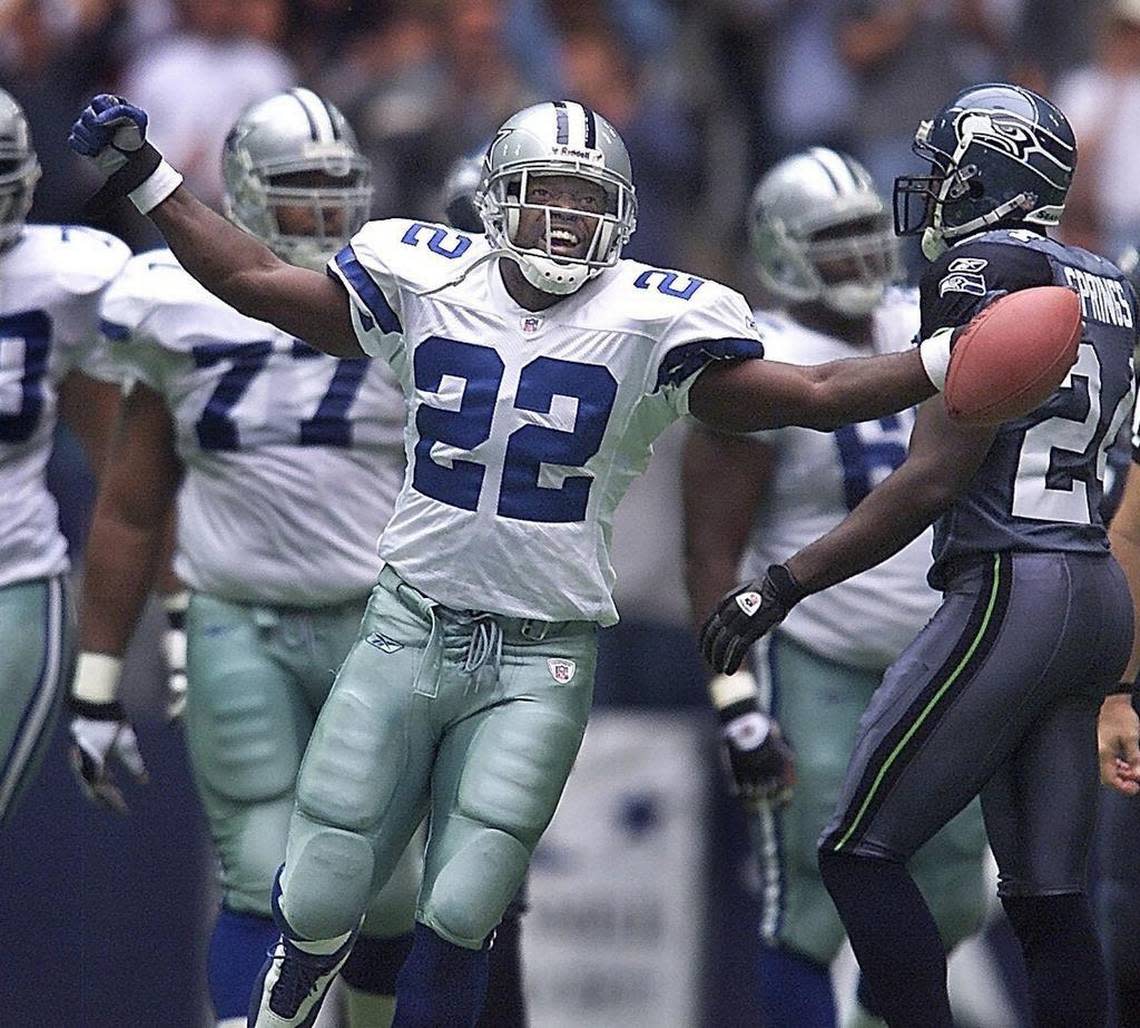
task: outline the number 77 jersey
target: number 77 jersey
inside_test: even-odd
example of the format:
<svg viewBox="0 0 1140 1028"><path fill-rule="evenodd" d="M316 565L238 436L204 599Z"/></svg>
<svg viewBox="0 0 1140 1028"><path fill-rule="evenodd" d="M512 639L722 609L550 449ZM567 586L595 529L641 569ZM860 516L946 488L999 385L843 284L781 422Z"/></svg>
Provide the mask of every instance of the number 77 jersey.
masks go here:
<svg viewBox="0 0 1140 1028"><path fill-rule="evenodd" d="M395 219L368 224L328 266L348 289L354 326L364 352L387 359L400 377L409 405L405 437L409 469L391 521L382 535L379 554L410 583L448 606L551 620L616 621L609 545L612 514L629 484L648 464L653 440L667 425L688 412L688 388L709 361L762 357L760 336L742 296L713 282L623 259L547 310L533 312L516 304L503 285L497 260L484 239L430 224Z"/></svg>
<svg viewBox="0 0 1140 1028"><path fill-rule="evenodd" d="M1135 394L1133 354L1137 339L1136 297L1126 277L1110 262L1078 247L1064 245L1037 232L1015 229L986 232L956 245L926 270L921 285L922 336L942 326L964 324L979 310L1002 294L1038 285L1061 285L1074 289L1080 297L1084 325L1076 362L1058 389L1037 410L1002 425L987 456L967 490L935 525L933 585L941 584L941 569L955 557L980 552L1021 551L1108 552L1107 535L1099 514L1108 452L1132 409Z"/></svg>

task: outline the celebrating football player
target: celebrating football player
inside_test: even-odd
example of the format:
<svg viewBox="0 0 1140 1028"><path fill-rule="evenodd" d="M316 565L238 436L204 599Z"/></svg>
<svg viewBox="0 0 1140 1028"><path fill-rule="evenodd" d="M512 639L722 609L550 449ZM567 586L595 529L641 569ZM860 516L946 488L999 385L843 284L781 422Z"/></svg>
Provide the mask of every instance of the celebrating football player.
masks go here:
<svg viewBox="0 0 1140 1028"><path fill-rule="evenodd" d="M932 534L926 529L887 561L804 601L750 653L752 668L713 678L709 691L720 712L729 765L745 805L763 887L760 982L763 1024L828 1026L837 1022L829 968L843 941L843 927L819 876L815 844L836 802L861 717L886 668L933 614L938 598L924 581ZM815 148L783 160L763 177L754 189L748 219L755 266L767 294L783 308L779 313L757 314L770 358L810 363L908 348L918 328L917 294L892 287L899 260L889 212L864 168L844 153ZM792 427L750 436L724 436L697 427L686 439L683 484L686 518L686 576L694 613L702 618L737 580L741 562L761 572L835 526L905 458L915 413L906 411L825 433ZM975 801L921 849L912 864L948 949L976 930L984 912L984 833L979 806Z"/></svg>
<svg viewBox="0 0 1140 1028"><path fill-rule="evenodd" d="M68 568L67 543L58 527L57 508L44 480L57 417L60 413L83 441L94 464L98 465L120 396L114 370L97 345L99 298L129 258L129 248L111 236L85 228L25 224L40 171L23 111L8 93L0 90L0 407L0 667L0 822L27 784L47 742L74 655L66 580Z"/></svg>
<svg viewBox="0 0 1140 1028"><path fill-rule="evenodd" d="M952 423L941 404L925 404L918 416L907 457L840 525L726 598L704 626L702 648L717 670L733 671L748 646L785 618L802 598L868 569L901 549L934 521L934 561L929 580L945 597L931 621L893 664L863 717L837 807L819 842L820 865L874 999L892 1026L950 1026L944 948L933 919L905 866L915 851L980 793L988 836L1000 870L999 896L1025 952L1036 1024L1102 1025L1106 1003L1104 970L1085 893L1085 867L1098 790L1095 721L1107 688L1115 689L1129 654L1133 617L1127 582L1109 552L1099 509L1104 456L1132 405L1137 298L1123 274L1106 260L1048 237L1061 214L1076 158L1076 143L1064 115L1046 99L1018 87L993 83L964 91L916 132L915 152L930 163L929 174L900 177L895 184L896 231L920 233L930 265L921 281L921 332L961 324L1004 293L1042 285L1068 286L1079 293L1084 321L1076 365L1049 399L1029 415L990 427Z"/></svg>
<svg viewBox="0 0 1140 1028"><path fill-rule="evenodd" d="M329 263L327 276L292 266L196 200L146 139L146 114L117 96L96 97L72 129L71 143L111 175L104 196L124 192L162 230L182 267L233 307L344 358L381 357L395 369L406 396L408 472L380 546L383 567L357 639L320 714L302 766L274 914L283 935L256 988L251 1023L278 1026L307 1024L351 948L364 910L427 812L432 819L413 947L397 981L397 1025L472 1024L483 1002L488 938L524 874L531 852L551 817L582 738L592 691L597 626L616 622L607 539L612 512L630 480L645 467L655 435L689 411L718 429L751 431L794 423L826 429L912 406L943 386L950 357L948 332L904 353L800 367L763 360L761 337L741 296L712 281L620 259L635 222L636 204L627 150L612 125L570 100L540 103L507 119L487 152L479 202L486 238L400 218L367 224Z"/></svg>
<svg viewBox="0 0 1140 1028"><path fill-rule="evenodd" d="M273 878L283 858L300 759L337 668L353 642L374 579L374 540L391 510L403 476L403 399L381 362L334 360L274 326L241 315L202 288L167 250L134 257L103 301L103 329L112 357L134 385L127 396L96 507L83 590L71 729L91 793L110 806L126 809L110 765L116 760L141 773L134 732L116 696L122 658L164 552L166 514L177 492L176 576L192 591L186 616L189 689L184 720L194 777L218 852L222 906L213 931L208 970L211 997L220 1026L245 1025L252 982L278 935L270 906ZM295 89L257 104L238 118L222 154L228 216L291 263L320 268L366 220L372 193L369 169L342 114L309 90ZM351 1024L373 1026L390 1020L396 974L409 948L421 859L413 846L384 890L373 897L361 935L344 970Z"/></svg>

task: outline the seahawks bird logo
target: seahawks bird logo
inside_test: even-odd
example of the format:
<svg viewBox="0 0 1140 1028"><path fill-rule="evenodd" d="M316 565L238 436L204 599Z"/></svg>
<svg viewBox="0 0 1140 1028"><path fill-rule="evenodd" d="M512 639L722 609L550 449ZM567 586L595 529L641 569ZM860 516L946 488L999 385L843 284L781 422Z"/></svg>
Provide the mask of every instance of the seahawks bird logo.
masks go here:
<svg viewBox="0 0 1140 1028"><path fill-rule="evenodd" d="M965 144L976 142L1004 152L1024 162L1029 152L1040 148L1035 136L1026 126L1012 120L995 118L992 113L966 110L955 125L958 137Z"/></svg>

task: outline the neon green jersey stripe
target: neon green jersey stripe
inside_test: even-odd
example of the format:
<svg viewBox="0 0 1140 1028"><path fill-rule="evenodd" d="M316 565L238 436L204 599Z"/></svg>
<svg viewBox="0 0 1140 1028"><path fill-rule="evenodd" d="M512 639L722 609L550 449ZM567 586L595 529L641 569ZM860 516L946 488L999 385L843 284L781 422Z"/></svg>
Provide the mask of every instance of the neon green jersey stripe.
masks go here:
<svg viewBox="0 0 1140 1028"><path fill-rule="evenodd" d="M981 624L967 651L953 671L923 709L921 713L890 754L877 775L851 826L835 846L833 851L838 851L845 845L856 830L873 799L885 775L899 754L945 693L956 680L970 660L988 629L997 598L1000 575L1000 555L994 554L994 576L988 604Z"/></svg>

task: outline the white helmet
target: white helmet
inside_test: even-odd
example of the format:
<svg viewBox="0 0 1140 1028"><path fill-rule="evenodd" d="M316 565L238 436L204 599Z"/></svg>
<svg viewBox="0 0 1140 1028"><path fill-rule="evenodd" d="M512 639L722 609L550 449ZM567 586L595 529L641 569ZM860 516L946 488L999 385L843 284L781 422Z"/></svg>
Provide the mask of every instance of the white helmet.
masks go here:
<svg viewBox="0 0 1140 1028"><path fill-rule="evenodd" d="M280 258L299 266L320 269L369 218L372 197L371 166L360 151L352 129L336 107L308 89L294 88L255 104L240 115L227 137L222 159L225 187L224 208L228 219L264 241ZM311 213L313 229L310 235L284 232L277 216L282 208L300 208ZM327 175L344 184L281 182L282 177L306 172ZM332 210L340 215L331 226L325 212Z"/></svg>
<svg viewBox="0 0 1140 1028"><path fill-rule="evenodd" d="M607 121L585 106L569 100L539 103L516 113L501 126L485 157L483 182L476 199L491 246L508 251L530 284L546 292L560 295L572 293L590 278L619 261L621 249L636 227L636 202L628 152L616 129ZM602 212L571 209L574 215L594 221L596 227L583 257L556 255L551 248L551 211L566 209L527 201L529 183L542 176L573 176L601 185L605 194L605 208ZM547 224L540 246L519 246L516 237L523 209L542 212Z"/></svg>
<svg viewBox="0 0 1140 1028"><path fill-rule="evenodd" d="M21 233L32 204L34 188L41 174L40 166L31 141L27 120L20 106L8 92L0 89L0 252L15 244Z"/></svg>
<svg viewBox="0 0 1140 1028"><path fill-rule="evenodd" d="M749 233L758 273L765 287L783 301L793 303L820 302L845 317L862 317L879 303L888 284L899 277L898 245L892 231L891 218L884 200L878 194L866 169L851 157L823 147L815 147L780 161L761 178L753 193L749 211Z"/></svg>

